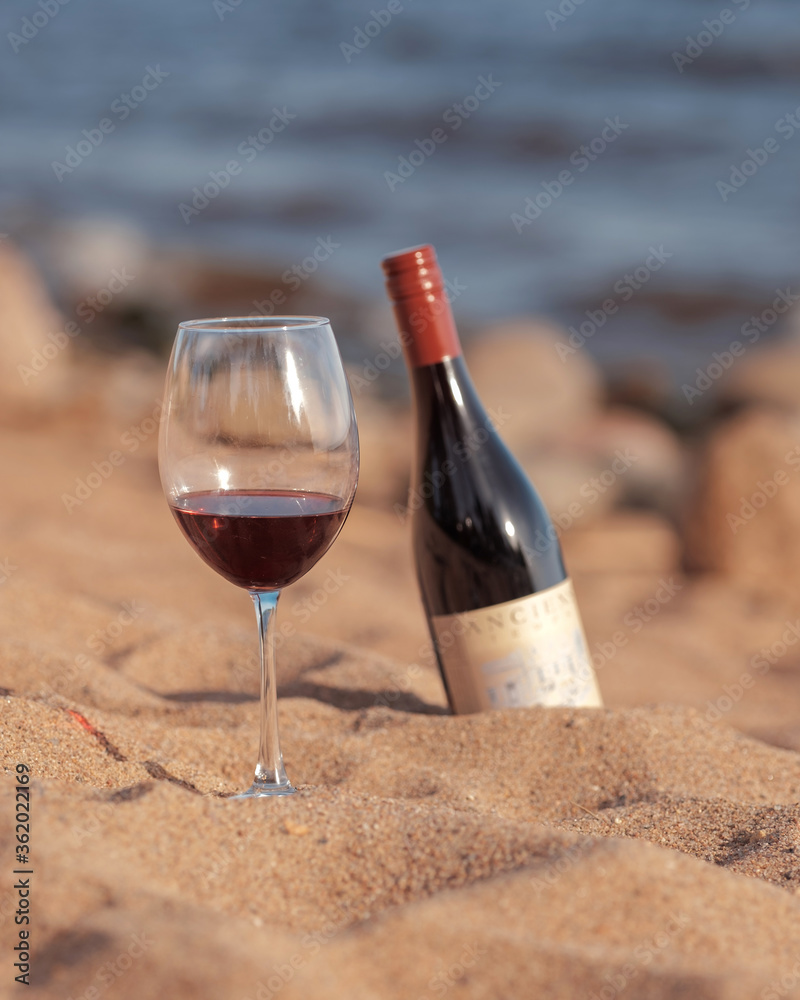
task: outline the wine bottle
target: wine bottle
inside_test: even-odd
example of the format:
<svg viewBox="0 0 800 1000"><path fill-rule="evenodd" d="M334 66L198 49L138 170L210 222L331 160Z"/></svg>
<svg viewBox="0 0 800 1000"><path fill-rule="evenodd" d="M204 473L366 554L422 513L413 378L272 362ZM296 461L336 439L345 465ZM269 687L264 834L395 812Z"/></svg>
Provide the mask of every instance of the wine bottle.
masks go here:
<svg viewBox="0 0 800 1000"><path fill-rule="evenodd" d="M433 643L452 711L461 714L511 706L548 705L602 706L570 578L566 575L558 538L543 503L523 471L499 437L495 420L482 406L466 368L445 287L433 247L425 245L393 253L382 262L412 383L417 439L409 503L417 577Z"/></svg>

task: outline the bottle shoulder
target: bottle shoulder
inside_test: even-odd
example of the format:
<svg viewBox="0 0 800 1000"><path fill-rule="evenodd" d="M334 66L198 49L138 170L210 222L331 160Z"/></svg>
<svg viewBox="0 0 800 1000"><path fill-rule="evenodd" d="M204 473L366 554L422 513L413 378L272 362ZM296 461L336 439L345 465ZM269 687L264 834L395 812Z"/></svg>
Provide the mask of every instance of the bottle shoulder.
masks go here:
<svg viewBox="0 0 800 1000"><path fill-rule="evenodd" d="M462 359L458 358L436 367L437 371L427 372L422 386L415 384L415 403L417 423L417 451L413 484L429 508L445 505L451 517L467 518L475 507L480 507L486 519L490 513L497 519L513 524L515 518L549 520L547 512L535 488L519 462L500 436L497 415L485 409L477 396Z"/></svg>
<svg viewBox="0 0 800 1000"><path fill-rule="evenodd" d="M561 582L565 577L558 539L543 502L522 468L498 434L493 416L482 407L462 364L442 365L415 382L415 403L417 411L417 458L411 497L415 554L423 590L429 590L431 613L445 613L499 603L521 597Z"/></svg>

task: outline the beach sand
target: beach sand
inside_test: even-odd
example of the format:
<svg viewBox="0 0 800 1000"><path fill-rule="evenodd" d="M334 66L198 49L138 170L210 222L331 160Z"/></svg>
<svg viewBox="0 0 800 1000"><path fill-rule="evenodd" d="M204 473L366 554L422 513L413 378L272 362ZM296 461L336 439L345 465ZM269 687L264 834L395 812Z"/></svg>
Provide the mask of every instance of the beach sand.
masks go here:
<svg viewBox="0 0 800 1000"><path fill-rule="evenodd" d="M286 768L300 794L285 799L230 801L251 779L258 725L256 635L250 599L204 566L179 534L157 481L156 430L164 363L143 356L73 358L67 350L51 363L48 391L5 403L0 432L4 469L0 563L0 700L3 779L0 797L0 929L3 995L21 996L12 957L20 929L30 929L31 996L53 998L374 998L675 998L745 1000L800 996L800 600L766 572L755 581L721 559L700 575L683 572L685 536L662 511L626 509L624 481L591 504L578 487L624 439L626 422L604 410L602 388L588 366L562 390L558 433L511 393L507 436L524 457L554 511L563 497L585 497L563 537L605 700L606 709L523 709L451 718L431 659L410 556L408 522L393 509L405 501L412 435L405 407L357 394L364 470L357 503L338 541L308 576L283 594L279 607L279 713ZM18 764L30 768L30 875L15 873L14 787ZM77 486L116 451L124 458L78 503ZM14 922L21 898L15 880L30 879L30 925ZM712 521L708 490L692 499L694 524ZM519 357L518 335L507 330L496 348ZM504 391L484 375L484 401ZM647 426L632 421L641 443Z"/></svg>

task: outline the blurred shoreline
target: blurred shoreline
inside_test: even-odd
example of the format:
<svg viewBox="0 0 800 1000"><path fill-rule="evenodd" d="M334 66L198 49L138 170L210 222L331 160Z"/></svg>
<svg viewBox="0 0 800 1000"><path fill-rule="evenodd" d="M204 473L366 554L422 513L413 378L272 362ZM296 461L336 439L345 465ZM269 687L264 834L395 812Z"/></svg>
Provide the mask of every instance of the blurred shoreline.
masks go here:
<svg viewBox="0 0 800 1000"><path fill-rule="evenodd" d="M374 308L382 297L379 257L405 246L432 241L449 276L466 287L456 306L464 334L512 317L535 314L579 329L658 246L671 258L591 338L586 347L611 374L656 363L679 384L728 345L748 319L766 309L778 290L797 280L800 238L792 221L800 210L795 129L798 25L792 8L779 0L732 6L734 17L708 42L710 13L685 0L645 8L636 0L576 5L568 18L553 23L550 0L508 6L497 20L479 3L403 6L347 61L340 46L356 37L363 11L323 9L311 0L263 11L244 3L223 17L183 0L166 7L145 0L138 19L114 6L102 21L73 4L0 65L0 83L7 93L0 158L7 189L0 199L0 226L45 264L59 233L89 224L127 225L130 239L169 255L200 257L277 275L305 260L321 238L339 244L314 277L361 307L352 334L370 340ZM109 33L127 40L124 60L91 60L88 53L107 50ZM85 78L66 81L67 54L92 66ZM11 7L0 16L6 34L20 27ZM613 142L603 138L609 120L620 124ZM179 44L190 31L195 45Z"/></svg>
<svg viewBox="0 0 800 1000"><path fill-rule="evenodd" d="M409 386L391 310L381 284L375 290L380 299L355 294L332 279L327 269L341 246L329 235L317 237L304 257L262 267L247 257L227 256L152 244L132 225L107 219L88 219L53 231L53 237L33 255L64 318L52 336L69 336L78 352L96 350L115 353L141 348L165 358L180 320L210 316L324 315L331 318L344 360L383 400L407 402ZM550 323L556 333L552 345L553 357L567 368L579 352L593 356L604 376L606 402L634 407L663 419L681 434L696 434L737 403L717 391L733 362L765 346L794 345L798 326L796 302L800 296L788 282L764 299L755 298L739 287L721 295L707 290L683 295L660 292L650 284L670 262L671 252L655 244L639 266L629 270L598 300L583 299L584 313L563 326L541 315L519 316L483 323L471 311L470 288L456 276L448 277L448 291L464 344L476 345L496 328L515 323ZM652 312L667 315L684 330L684 340L658 353L638 354L628 342L649 325ZM691 341L691 331L716 329L717 347ZM612 352L596 350L610 339ZM482 283L492 285L489 266Z"/></svg>

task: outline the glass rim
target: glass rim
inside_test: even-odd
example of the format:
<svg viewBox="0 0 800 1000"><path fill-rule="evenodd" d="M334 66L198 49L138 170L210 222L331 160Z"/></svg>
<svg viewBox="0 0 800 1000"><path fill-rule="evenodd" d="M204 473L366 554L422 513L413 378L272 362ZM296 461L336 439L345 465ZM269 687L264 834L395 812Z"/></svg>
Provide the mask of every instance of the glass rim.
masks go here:
<svg viewBox="0 0 800 1000"><path fill-rule="evenodd" d="M327 317L308 315L263 316L265 317L250 316L206 318L181 321L178 326L179 330L194 330L226 333L237 332L241 333L285 329L283 330L310 329L331 325Z"/></svg>

